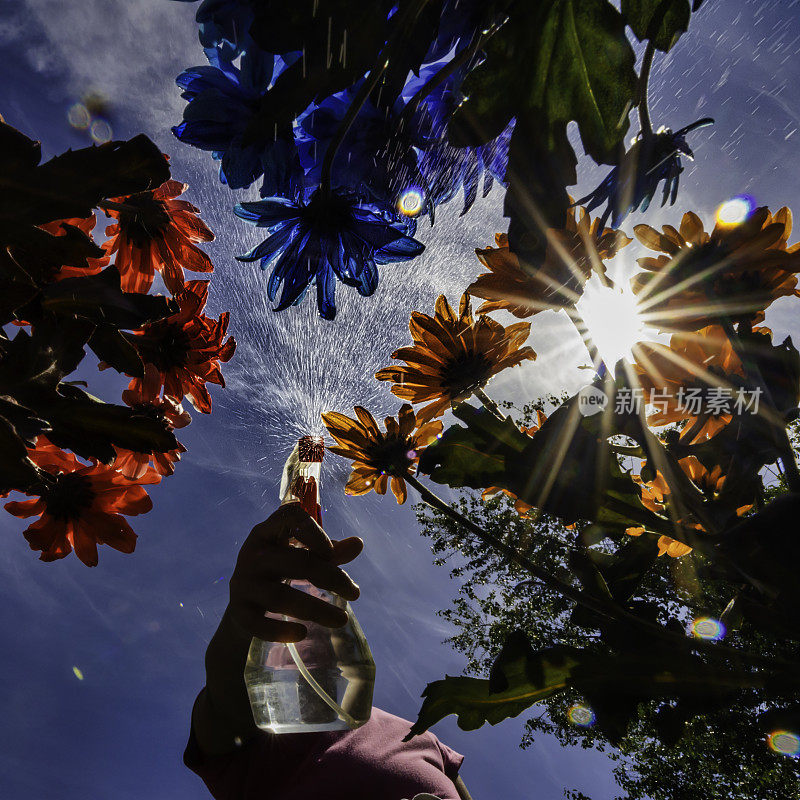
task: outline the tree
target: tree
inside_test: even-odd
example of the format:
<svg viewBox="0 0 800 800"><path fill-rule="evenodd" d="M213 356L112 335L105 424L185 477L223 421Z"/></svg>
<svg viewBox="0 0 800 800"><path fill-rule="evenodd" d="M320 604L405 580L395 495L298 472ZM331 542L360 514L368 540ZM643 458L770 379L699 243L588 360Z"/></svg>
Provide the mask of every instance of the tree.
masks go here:
<svg viewBox="0 0 800 800"><path fill-rule="evenodd" d="M527 720L521 747L530 748L543 733L555 735L562 744L601 749L617 762L614 773L624 800L752 800L759 797L792 800L800 793L800 767L796 760L771 750L765 741L769 731L758 721L768 709L774 713L791 707L787 702L763 702L756 692L746 690L728 695L723 708L710 708L684 721L680 704L655 699L641 703L626 735L614 745L597 725L581 726L581 711L588 708L584 697L577 690L551 696L533 708L538 712ZM597 647L598 635L575 622L572 603L560 593L535 580L463 529L455 519L424 504L415 506L423 535L430 538L437 565L449 567L451 577L461 584L451 606L439 612L456 630L447 641L466 658L465 674L486 675L510 635L522 630L535 650L557 643L577 648ZM503 540L514 543L522 553L552 573L569 580L569 559L587 532L585 525L572 530L547 514L535 520L521 517L510 499L502 494L483 501L475 492L462 492L458 502L460 512ZM719 619L729 601L724 582L698 581L706 566L703 556L694 551L680 558L656 557L637 595L638 602L656 607L662 622L680 618L688 628L694 619ZM724 640L729 644L747 643L759 652L775 653L791 659L800 656L800 646L745 623ZM520 425L530 425L542 404L527 407ZM772 479L764 491L770 496L787 489ZM633 538L625 547L631 551L644 549L640 540ZM585 796L571 789L564 792L572 800L586 800Z"/></svg>

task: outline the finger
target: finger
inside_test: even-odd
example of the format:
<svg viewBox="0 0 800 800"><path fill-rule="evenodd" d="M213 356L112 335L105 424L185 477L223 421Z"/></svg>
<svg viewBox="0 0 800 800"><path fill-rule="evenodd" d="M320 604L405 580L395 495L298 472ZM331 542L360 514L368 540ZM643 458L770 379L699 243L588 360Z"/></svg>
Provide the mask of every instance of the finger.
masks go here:
<svg viewBox="0 0 800 800"><path fill-rule="evenodd" d="M281 505L269 518L252 529L242 549L250 551L265 544L274 544L288 541L294 537L322 558L330 558L334 552L331 541L322 528L296 501Z"/></svg>
<svg viewBox="0 0 800 800"><path fill-rule="evenodd" d="M310 551L303 548L291 547L268 547L262 553L260 559L261 566L247 576L247 581L251 584L266 584L277 579L304 579L309 581L315 586L335 593L348 600L355 600L360 594L358 587L347 574L330 561L322 559Z"/></svg>
<svg viewBox="0 0 800 800"><path fill-rule="evenodd" d="M315 623L332 628L342 627L347 621L347 615L345 611L321 599L282 583L274 583L268 585L260 594L260 599L266 599L266 610L273 613L283 614L298 619Z"/></svg>
<svg viewBox="0 0 800 800"><path fill-rule="evenodd" d="M364 547L364 541L358 537L349 537L342 540L332 542L334 553L331 562L337 565L348 563L355 559L362 551Z"/></svg>
<svg viewBox="0 0 800 800"><path fill-rule="evenodd" d="M249 634L265 641L280 642L300 642L307 636L307 627L297 622L276 620L264 616L264 610L252 604L242 604L237 609L235 615L236 622Z"/></svg>

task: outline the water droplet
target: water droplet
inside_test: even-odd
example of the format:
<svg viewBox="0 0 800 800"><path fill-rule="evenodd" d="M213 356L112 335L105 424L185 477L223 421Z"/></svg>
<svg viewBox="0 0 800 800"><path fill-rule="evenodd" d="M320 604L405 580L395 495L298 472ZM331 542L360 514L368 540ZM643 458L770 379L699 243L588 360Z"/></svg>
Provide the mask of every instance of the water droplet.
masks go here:
<svg viewBox="0 0 800 800"><path fill-rule="evenodd" d="M800 753L800 737L793 732L782 730L777 730L768 735L767 740L768 746L775 752L788 756L797 757Z"/></svg>
<svg viewBox="0 0 800 800"><path fill-rule="evenodd" d="M106 120L100 119L96 119L91 123L90 134L93 141L99 144L105 143L111 140L113 134L111 126Z"/></svg>
<svg viewBox="0 0 800 800"><path fill-rule="evenodd" d="M700 639L717 641L723 638L726 632L724 624L718 620L707 617L701 617L694 620L691 627L691 631L694 636Z"/></svg>
<svg viewBox="0 0 800 800"><path fill-rule="evenodd" d="M750 195L742 194L735 197L721 204L716 211L716 220L719 225L724 226L731 226L739 224L743 222L748 218L755 208L755 201Z"/></svg>
<svg viewBox="0 0 800 800"><path fill-rule="evenodd" d="M67 114L67 118L70 125L74 128L80 130L85 130L89 127L91 120L90 114L84 103L76 103L69 108Z"/></svg>
<svg viewBox="0 0 800 800"><path fill-rule="evenodd" d="M591 727L595 721L595 715L591 708L580 704L575 704L568 709L567 715L570 722L579 727Z"/></svg>

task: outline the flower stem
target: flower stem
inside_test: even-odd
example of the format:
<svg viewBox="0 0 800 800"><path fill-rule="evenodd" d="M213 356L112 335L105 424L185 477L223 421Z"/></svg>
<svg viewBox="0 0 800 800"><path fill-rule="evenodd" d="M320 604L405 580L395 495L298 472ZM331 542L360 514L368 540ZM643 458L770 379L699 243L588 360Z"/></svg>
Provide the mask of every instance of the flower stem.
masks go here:
<svg viewBox="0 0 800 800"><path fill-rule="evenodd" d="M405 7L403 12L398 13L396 26L380 53L376 62L354 98L326 151L321 170L320 188L324 195L329 195L331 188L331 173L334 160L338 150L368 97L378 84L386 69L395 50L403 41L406 23L418 17L428 0L416 0Z"/></svg>
<svg viewBox="0 0 800 800"><path fill-rule="evenodd" d="M414 476L404 474L403 479L416 489L425 503L449 517L475 535L480 541L564 596L581 605L605 616L615 616L609 610L609 604L597 601L531 562L510 545L482 528L436 495Z"/></svg>
<svg viewBox="0 0 800 800"><path fill-rule="evenodd" d="M643 136L650 136L653 132L648 103L648 99L649 79L655 51L655 46L652 40L648 40L643 57L639 76L638 95L638 112L641 132Z"/></svg>
<svg viewBox="0 0 800 800"><path fill-rule="evenodd" d="M608 373L608 368L600 354L599 350L593 339L585 321L575 305L564 306L565 312L580 336L588 352L593 365L593 368L601 374Z"/></svg>
<svg viewBox="0 0 800 800"><path fill-rule="evenodd" d="M485 530L435 494L411 474L403 474L402 478L418 492L425 503L448 517L477 537L483 543L565 597L590 610L607 618L628 623L663 640L720 657L726 656L739 662L769 668L784 668L794 673L800 668L799 664L782 659L758 655L702 639L693 639L643 619L629 612L612 600L604 600L592 597L577 589L532 562L507 543Z"/></svg>
<svg viewBox="0 0 800 800"><path fill-rule="evenodd" d="M502 413L497 405L485 392L482 388L477 388L474 392L474 396L481 402L486 409L501 420L505 420L506 418Z"/></svg>

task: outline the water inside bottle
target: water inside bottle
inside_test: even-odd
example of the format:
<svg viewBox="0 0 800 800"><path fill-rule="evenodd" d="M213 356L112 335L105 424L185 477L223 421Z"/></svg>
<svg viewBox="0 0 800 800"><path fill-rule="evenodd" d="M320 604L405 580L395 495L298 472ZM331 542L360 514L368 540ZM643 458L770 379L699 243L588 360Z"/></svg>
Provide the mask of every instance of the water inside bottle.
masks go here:
<svg viewBox="0 0 800 800"><path fill-rule="evenodd" d="M304 623L308 629L307 638L295 645L295 658L289 645L253 639L248 656L244 676L256 725L261 729L275 734L345 730L360 726L368 720L371 712L375 667L366 638L348 603L333 593L322 590L305 581L292 581L291 585L346 610L349 620L343 628L331 629L312 623Z"/></svg>

